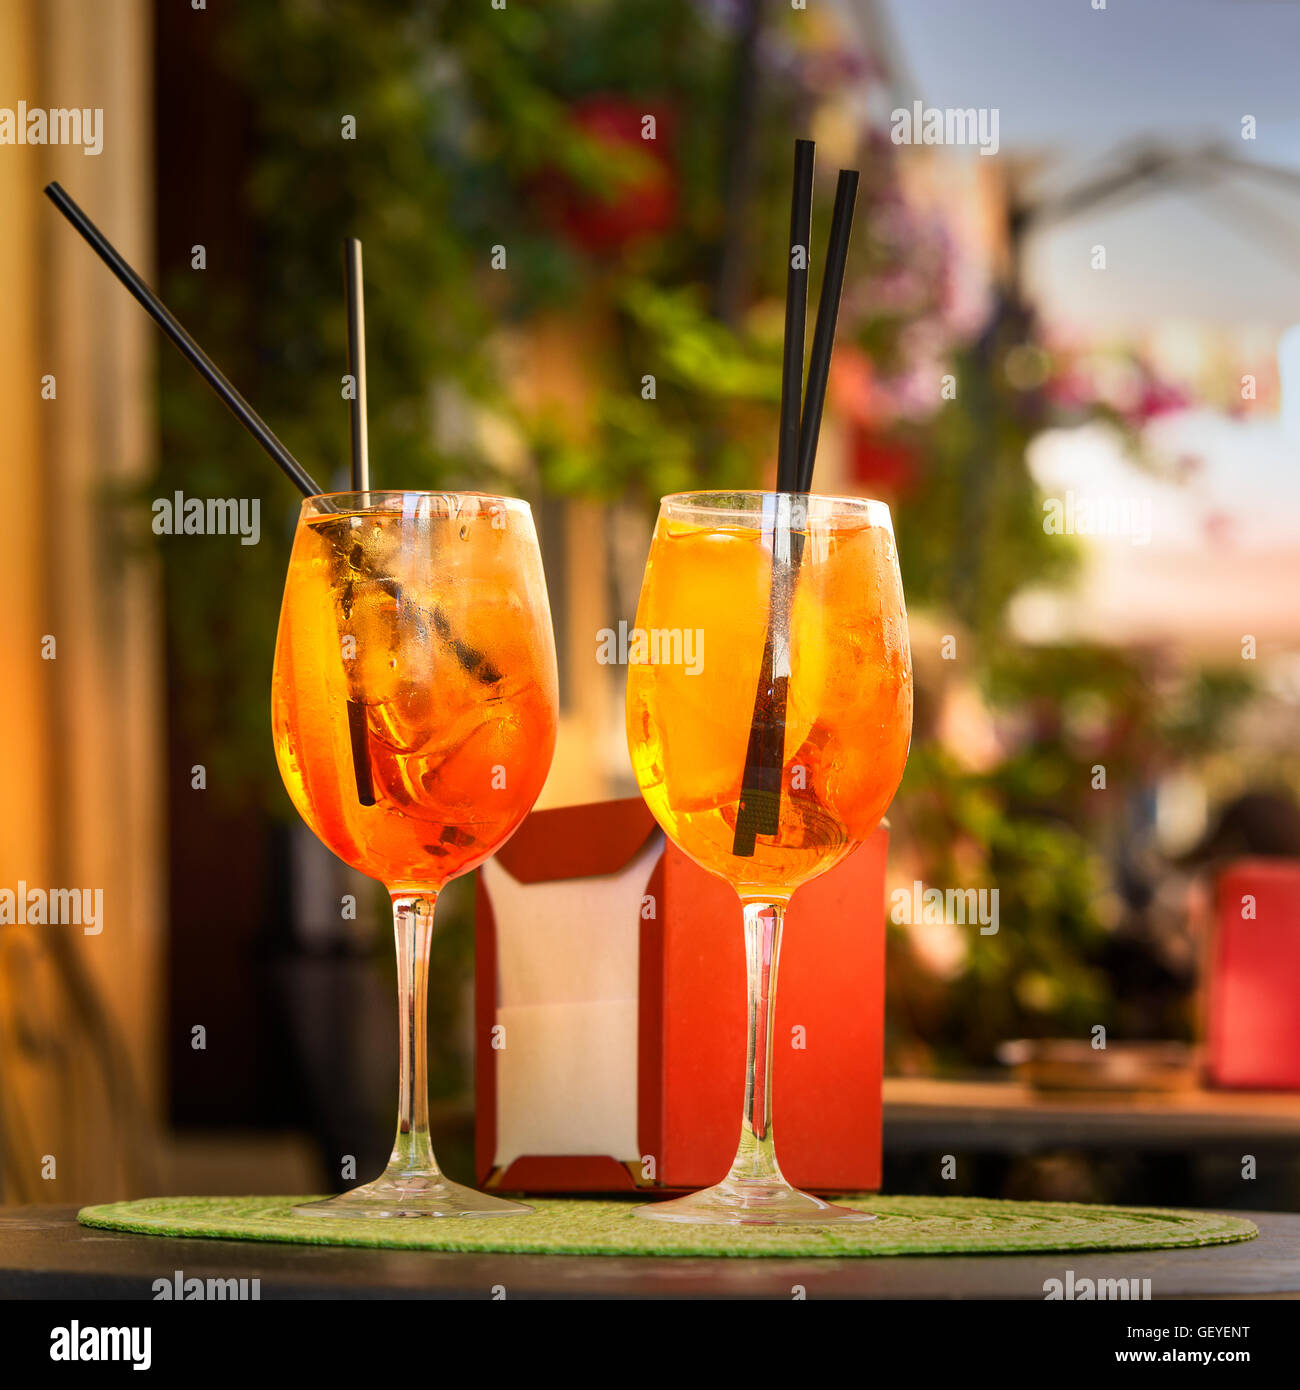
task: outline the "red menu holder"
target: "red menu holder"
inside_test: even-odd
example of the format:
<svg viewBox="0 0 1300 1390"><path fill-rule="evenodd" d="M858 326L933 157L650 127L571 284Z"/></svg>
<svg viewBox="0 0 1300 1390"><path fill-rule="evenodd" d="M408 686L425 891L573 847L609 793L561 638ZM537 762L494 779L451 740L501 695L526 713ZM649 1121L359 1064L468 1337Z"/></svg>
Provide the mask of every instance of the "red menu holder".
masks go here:
<svg viewBox="0 0 1300 1390"><path fill-rule="evenodd" d="M741 909L734 891L670 845L639 798L535 812L479 875L476 917L476 1159L480 1185L537 1193L696 1189L724 1177L739 1136L745 1063L746 991ZM797 1186L827 1193L872 1191L880 1187L884 980L884 881L887 832L882 825L857 854L798 890L787 914L777 989L773 1127L783 1172Z"/></svg>
<svg viewBox="0 0 1300 1390"><path fill-rule="evenodd" d="M1300 1090L1300 925L1300 861L1254 859L1240 861L1227 867L1218 878L1216 920L1208 980L1207 1077L1211 1084L1227 1088Z"/></svg>

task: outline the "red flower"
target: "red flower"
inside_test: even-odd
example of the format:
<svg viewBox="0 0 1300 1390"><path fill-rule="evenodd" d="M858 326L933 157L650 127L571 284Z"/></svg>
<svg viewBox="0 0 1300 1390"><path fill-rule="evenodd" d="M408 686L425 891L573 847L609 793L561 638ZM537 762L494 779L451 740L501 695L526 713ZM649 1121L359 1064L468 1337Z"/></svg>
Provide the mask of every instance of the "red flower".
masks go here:
<svg viewBox="0 0 1300 1390"><path fill-rule="evenodd" d="M677 176L671 160L672 115L658 102L639 103L614 95L598 95L575 102L571 115L573 126L617 157L635 154L635 160L627 160L626 176L612 178L606 188L585 187L558 169L546 176L536 192L549 220L569 241L594 254L614 252L631 243L665 232L675 221L678 199ZM646 120L650 116L655 117L655 139L645 139Z"/></svg>
<svg viewBox="0 0 1300 1390"><path fill-rule="evenodd" d="M1137 403L1132 412L1133 419L1139 424L1145 424L1158 416L1187 409L1191 403L1189 396L1179 388L1148 377Z"/></svg>
<svg viewBox="0 0 1300 1390"><path fill-rule="evenodd" d="M918 457L914 449L902 442L872 433L868 428L854 426L850 435L850 459L852 474L857 483L897 496L909 491L916 479Z"/></svg>

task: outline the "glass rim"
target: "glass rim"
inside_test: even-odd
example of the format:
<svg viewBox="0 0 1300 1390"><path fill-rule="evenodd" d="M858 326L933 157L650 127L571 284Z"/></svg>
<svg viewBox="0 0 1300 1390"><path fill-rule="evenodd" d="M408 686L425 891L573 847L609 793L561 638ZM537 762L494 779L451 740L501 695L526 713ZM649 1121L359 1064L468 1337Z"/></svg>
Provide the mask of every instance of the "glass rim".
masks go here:
<svg viewBox="0 0 1300 1390"><path fill-rule="evenodd" d="M743 499L750 501L784 498L804 500L814 517L824 516L828 507L849 514L863 515L869 523L885 526L892 530L892 514L887 503L879 499L857 496L755 489L702 489L666 494L660 498L660 512L675 510L695 511L714 516L753 517L756 508L721 505L721 499Z"/></svg>
<svg viewBox="0 0 1300 1390"><path fill-rule="evenodd" d="M385 510L382 501L377 503L374 499L440 498L459 502L466 499L474 499L531 514L531 506L525 499L476 490L448 490L385 488L371 488L358 490L352 489L314 494L302 498L301 510L305 512L310 508L323 514L331 512L364 513ZM337 505L349 501L355 501L359 505L351 506ZM327 509L319 504L332 504Z"/></svg>

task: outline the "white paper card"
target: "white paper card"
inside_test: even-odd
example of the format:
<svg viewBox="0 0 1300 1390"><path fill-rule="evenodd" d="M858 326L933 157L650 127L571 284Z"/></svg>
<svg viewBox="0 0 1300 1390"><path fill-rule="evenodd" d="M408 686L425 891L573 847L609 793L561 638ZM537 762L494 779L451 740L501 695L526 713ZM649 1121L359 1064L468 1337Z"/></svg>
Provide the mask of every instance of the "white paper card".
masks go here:
<svg viewBox="0 0 1300 1390"><path fill-rule="evenodd" d="M634 858L616 874L530 884L517 881L494 859L482 868L496 926L498 1025L504 1027L504 1045L496 1054L497 1139L494 1166L504 1168L523 1155L607 1155L618 1161L640 1160L637 1136L639 945L642 900L651 871L663 848L663 836L657 832Z"/></svg>

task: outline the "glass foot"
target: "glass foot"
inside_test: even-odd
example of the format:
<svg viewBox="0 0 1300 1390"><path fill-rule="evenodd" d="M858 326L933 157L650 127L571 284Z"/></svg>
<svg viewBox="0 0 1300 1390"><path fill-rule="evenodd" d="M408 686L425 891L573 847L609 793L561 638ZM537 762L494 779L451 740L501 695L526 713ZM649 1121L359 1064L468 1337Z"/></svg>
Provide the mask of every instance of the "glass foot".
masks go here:
<svg viewBox="0 0 1300 1390"><path fill-rule="evenodd" d="M635 1213L645 1219L701 1224L803 1225L874 1221L876 1217L872 1214L832 1204L784 1184L724 1183L672 1200L641 1205Z"/></svg>
<svg viewBox="0 0 1300 1390"><path fill-rule="evenodd" d="M534 1210L527 1205L491 1196L450 1181L443 1176L391 1177L385 1175L374 1181L336 1196L293 1207L295 1214L311 1218L332 1217L353 1219L391 1218L510 1216L530 1213Z"/></svg>

